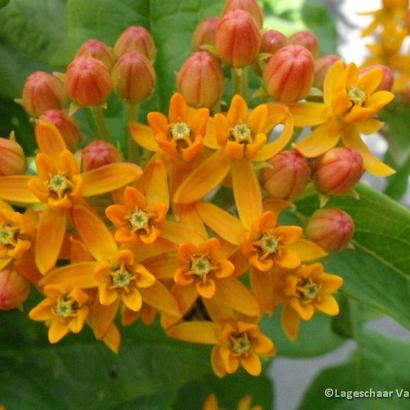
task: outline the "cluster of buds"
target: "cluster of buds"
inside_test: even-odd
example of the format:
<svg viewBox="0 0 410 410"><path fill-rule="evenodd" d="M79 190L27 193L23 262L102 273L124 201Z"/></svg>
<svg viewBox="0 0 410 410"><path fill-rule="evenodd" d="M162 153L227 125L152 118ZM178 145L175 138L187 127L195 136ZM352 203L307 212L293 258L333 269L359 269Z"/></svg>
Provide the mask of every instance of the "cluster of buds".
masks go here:
<svg viewBox="0 0 410 410"><path fill-rule="evenodd" d="M0 179L0 230L0 283L5 282L0 298L4 309L21 305L28 287L16 276L24 266L24 280L33 283L45 298L28 313L31 319L47 323L49 341L54 344L70 333L79 333L86 324L115 352L122 341L117 319L119 315L123 326L141 320L148 326L158 317L165 332L175 339L213 345L212 370L221 377L235 372L240 366L255 377L262 372L261 357L275 355L275 344L263 334L258 324L263 314L272 315L281 305L283 330L291 340L297 339L300 325L318 312L333 316L340 312L334 294L342 285L342 277L325 272L321 259L350 245L354 231L353 219L342 209L323 207L312 214L305 226L280 224L279 214L297 206L295 200L312 191L320 195L323 206L330 196L351 195L365 170L383 177L394 171L373 156L361 139L361 134L374 132L384 124L372 118L392 99L388 71L378 68L360 70L353 64L346 65L338 56L321 56L317 38L311 32L300 32L288 37L275 30L262 31L264 13L256 0L228 0L220 17L212 17L200 23L193 36L194 51L179 70L176 81L179 92L171 96L168 113L150 112L144 125L130 115L128 158L104 138L103 111L112 88L134 114L136 106L151 95L155 84L154 60L157 52L151 36L143 27L130 27L120 35L113 49L95 39L83 44L61 80L48 73L37 73L24 84L23 106L36 119L35 136L39 148L35 160L37 175L24 175L24 156L13 139L3 141L7 157ZM92 142L73 154L82 141L74 116L81 107L91 107L101 128ZM251 107L247 98L246 71L252 67L261 77L263 103ZM223 185L233 193L235 213L213 203L213 193ZM220 102L226 88L224 64L231 67L234 92L227 111L221 112ZM137 143L147 161L139 161L132 145ZM26 206L26 213L15 212L8 203ZM72 102L68 112L66 93Z"/></svg>

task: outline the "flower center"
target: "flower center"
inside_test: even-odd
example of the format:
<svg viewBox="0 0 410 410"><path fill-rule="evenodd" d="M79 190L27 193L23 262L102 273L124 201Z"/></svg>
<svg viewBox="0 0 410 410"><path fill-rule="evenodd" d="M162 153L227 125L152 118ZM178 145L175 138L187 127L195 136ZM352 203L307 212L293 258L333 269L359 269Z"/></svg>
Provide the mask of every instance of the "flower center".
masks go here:
<svg viewBox="0 0 410 410"><path fill-rule="evenodd" d="M57 303L55 307L55 314L61 318L65 319L73 315L76 311L78 307L76 301L72 298L64 296L65 297L59 297Z"/></svg>
<svg viewBox="0 0 410 410"><path fill-rule="evenodd" d="M116 287L123 288L127 287L130 284L132 277L131 273L124 267L123 266L112 273L112 282Z"/></svg>
<svg viewBox="0 0 410 410"><path fill-rule="evenodd" d="M363 105L366 99L366 95L365 91L360 88L356 87L348 90L348 96L351 102L355 105Z"/></svg>
<svg viewBox="0 0 410 410"><path fill-rule="evenodd" d="M239 355L244 354L249 352L252 346L250 342L246 333L242 333L238 334L233 334L230 341L231 343L230 349L235 353Z"/></svg>
<svg viewBox="0 0 410 410"><path fill-rule="evenodd" d="M212 266L208 258L202 257L198 257L196 260L192 261L191 268L192 272L197 276L202 277L208 274L211 270Z"/></svg>
<svg viewBox="0 0 410 410"><path fill-rule="evenodd" d="M180 122L172 125L170 131L171 137L176 141L183 141L189 139L189 138L191 134L191 130L189 126L184 122Z"/></svg>
<svg viewBox="0 0 410 410"><path fill-rule="evenodd" d="M0 229L0 244L4 245L5 246L10 245L14 246L16 241L17 231L16 233L16 228L9 225L3 225Z"/></svg>
<svg viewBox="0 0 410 410"><path fill-rule="evenodd" d="M57 174L52 176L49 180L48 187L51 192L56 194L60 198L70 189L72 185L68 178L63 175L59 174Z"/></svg>
<svg viewBox="0 0 410 410"><path fill-rule="evenodd" d="M132 227L137 230L143 229L148 223L149 222L149 218L147 214L143 211L142 210L138 210L133 213L129 219L129 221Z"/></svg>
<svg viewBox="0 0 410 410"><path fill-rule="evenodd" d="M241 144L245 144L253 142L252 141L252 134L251 130L247 125L243 123L239 123L234 126L230 131L230 139L235 141Z"/></svg>
<svg viewBox="0 0 410 410"><path fill-rule="evenodd" d="M264 233L262 237L260 238L258 242L261 249L265 254L274 254L276 251L278 247L279 243L278 239L273 235L268 233Z"/></svg>
<svg viewBox="0 0 410 410"><path fill-rule="evenodd" d="M320 284L318 284L314 282L309 278L308 279L304 278L299 281L297 285L297 290L301 297L308 300L314 300L317 296L319 292L320 288Z"/></svg>

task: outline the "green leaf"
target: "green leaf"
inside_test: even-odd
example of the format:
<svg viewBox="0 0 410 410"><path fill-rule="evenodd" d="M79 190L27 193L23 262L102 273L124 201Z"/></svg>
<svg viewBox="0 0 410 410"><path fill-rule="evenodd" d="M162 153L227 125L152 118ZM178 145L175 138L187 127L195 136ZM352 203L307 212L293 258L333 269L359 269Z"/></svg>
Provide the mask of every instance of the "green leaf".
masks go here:
<svg viewBox="0 0 410 410"><path fill-rule="evenodd" d="M386 194L392 198L398 200L402 198L406 194L408 187L409 183L410 167L410 153L407 158L402 165L396 166L397 172L389 178L385 191Z"/></svg>
<svg viewBox="0 0 410 410"><path fill-rule="evenodd" d="M347 250L332 255L327 265L327 272L342 275L345 281L342 290L347 295L378 309L394 318L403 325L410 328L410 319L408 313L410 309L410 215L409 211L386 196L364 185L360 185L357 190L360 196L360 200L356 200L350 197L335 198L330 201L329 207L335 206L345 210L352 216L356 226L354 240L355 250ZM298 202L298 211L305 215L310 215L318 206L318 197L308 197Z"/></svg>

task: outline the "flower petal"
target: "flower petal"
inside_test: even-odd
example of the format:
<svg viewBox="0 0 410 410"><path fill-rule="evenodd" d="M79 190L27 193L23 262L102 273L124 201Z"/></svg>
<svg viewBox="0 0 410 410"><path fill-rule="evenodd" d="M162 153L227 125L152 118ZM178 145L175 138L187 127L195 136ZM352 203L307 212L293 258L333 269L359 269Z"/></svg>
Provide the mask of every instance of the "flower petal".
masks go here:
<svg viewBox="0 0 410 410"><path fill-rule="evenodd" d="M33 194L28 185L29 181L34 178L30 176L20 175L14 175L12 176L6 176L0 177L0 198L7 201L18 203L36 203L40 202L38 198Z"/></svg>
<svg viewBox="0 0 410 410"><path fill-rule="evenodd" d="M39 148L40 152L44 153L48 155L52 158L58 158L59 154L68 148L67 147L63 138L57 128L52 124L48 122L39 120L36 124L35 129L35 135L37 144Z"/></svg>
<svg viewBox="0 0 410 410"><path fill-rule="evenodd" d="M131 310L136 312L140 311L140 310L142 306L142 298L141 294L139 290L135 288L134 288L129 292L128 293L124 292L122 294L122 300L126 307L127 307Z"/></svg>
<svg viewBox="0 0 410 410"><path fill-rule="evenodd" d="M316 126L321 124L327 121L327 112L328 110L326 105L321 103L305 102L297 103L289 104L289 108L294 120L294 125L297 127Z"/></svg>
<svg viewBox="0 0 410 410"><path fill-rule="evenodd" d="M205 281L197 281L195 282L195 286L197 291L200 296L206 299L210 299L215 295L216 289L216 285L214 280L212 279L208 279Z"/></svg>
<svg viewBox="0 0 410 410"><path fill-rule="evenodd" d="M169 193L167 173L164 162L160 158L156 158L152 166L152 173L150 181L147 188L146 196L148 205L155 205L159 203L164 204L168 210L169 204Z"/></svg>
<svg viewBox="0 0 410 410"><path fill-rule="evenodd" d="M172 242L176 244L183 242L189 242L193 243L198 244L202 243L206 239L196 231L185 225L176 222L165 220L161 227L161 237Z"/></svg>
<svg viewBox="0 0 410 410"><path fill-rule="evenodd" d="M298 338L300 323L300 318L296 311L291 308L289 304L286 304L282 310L281 321L281 325L284 331L290 340L294 341Z"/></svg>
<svg viewBox="0 0 410 410"><path fill-rule="evenodd" d="M129 123L129 132L131 133L132 137L137 143L139 145L143 148L149 151L158 152L159 148L158 144L155 138L151 128L143 124L137 123Z"/></svg>
<svg viewBox="0 0 410 410"><path fill-rule="evenodd" d="M68 325L62 322L58 319L54 319L51 323L48 333L48 337L50 344L54 344L61 340L63 337L69 333L69 329Z"/></svg>
<svg viewBox="0 0 410 410"><path fill-rule="evenodd" d="M282 268L287 269L293 269L297 268L300 264L301 262L297 254L286 247L281 247L279 251L275 257L275 263Z"/></svg>
<svg viewBox="0 0 410 410"><path fill-rule="evenodd" d="M103 340L109 333L111 327L115 319L120 303L120 297L113 303L109 305L101 305L99 302L99 298L95 298L95 301L90 312L88 320L90 325L93 330L95 337L99 340Z"/></svg>
<svg viewBox="0 0 410 410"><path fill-rule="evenodd" d="M381 121L376 120L376 119L371 118L364 121L355 124L359 133L367 134L371 134L378 131L383 127L384 123Z"/></svg>
<svg viewBox="0 0 410 410"><path fill-rule="evenodd" d="M218 329L216 325L212 322L208 321L192 321L181 323L167 330L168 335L176 339L194 343L209 344L214 345L218 343Z"/></svg>
<svg viewBox="0 0 410 410"><path fill-rule="evenodd" d="M339 312L339 308L338 304L336 300L333 296L329 295L323 295L322 297L317 299L314 301L314 305L316 309L328 315L332 316L336 316Z"/></svg>
<svg viewBox="0 0 410 410"><path fill-rule="evenodd" d="M298 241L288 246L288 248L298 255L301 261L310 261L322 258L328 255L320 246L313 242L305 239L299 239Z"/></svg>
<svg viewBox="0 0 410 410"><path fill-rule="evenodd" d="M246 101L240 95L236 95L232 98L229 109L227 113L227 119L230 124L234 125L240 122L246 122L248 115L248 107Z"/></svg>
<svg viewBox="0 0 410 410"><path fill-rule="evenodd" d="M262 368L261 362L259 358L255 353L252 353L244 357L243 354L240 358L240 362L242 366L247 372L253 376L258 376L261 374Z"/></svg>
<svg viewBox="0 0 410 410"><path fill-rule="evenodd" d="M274 284L273 275L271 271L266 272L262 272L251 268L250 275L252 289L259 304L260 309L261 313L272 314L275 305L274 294Z"/></svg>
<svg viewBox="0 0 410 410"><path fill-rule="evenodd" d="M186 102L183 96L179 93L174 93L176 94L173 94L170 101L169 112L168 116L169 118L170 123L174 123L182 121L185 121L188 113L188 107Z"/></svg>
<svg viewBox="0 0 410 410"><path fill-rule="evenodd" d="M178 316L180 313L178 304L175 298L169 290L160 282L156 281L154 285L148 288L140 289L140 291L143 301L154 308L173 316Z"/></svg>

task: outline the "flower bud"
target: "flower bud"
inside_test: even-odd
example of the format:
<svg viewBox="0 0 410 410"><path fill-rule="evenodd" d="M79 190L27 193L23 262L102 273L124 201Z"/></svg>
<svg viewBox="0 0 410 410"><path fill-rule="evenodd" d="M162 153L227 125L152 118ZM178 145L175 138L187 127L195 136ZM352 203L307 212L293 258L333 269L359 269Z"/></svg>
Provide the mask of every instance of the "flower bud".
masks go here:
<svg viewBox="0 0 410 410"><path fill-rule="evenodd" d="M283 151L268 161L270 167L262 169L262 179L264 182L264 187L272 197L282 199L290 199L302 194L310 178L310 169L306 160L297 151Z"/></svg>
<svg viewBox="0 0 410 410"><path fill-rule="evenodd" d="M82 167L84 171L88 171L94 169L110 164L121 161L122 157L121 153L111 144L102 140L95 140L87 145L82 151Z"/></svg>
<svg viewBox="0 0 410 410"><path fill-rule="evenodd" d="M259 52L261 40L261 35L255 21L250 14L242 10L234 10L225 14L219 23L216 32L216 45L219 57L226 64L232 67L239 68L251 64L255 59Z"/></svg>
<svg viewBox="0 0 410 410"><path fill-rule="evenodd" d="M263 11L257 0L227 0L223 11L222 15L224 15L230 11L237 10L242 10L248 12L254 19L259 29L263 28L263 24L264 18Z"/></svg>
<svg viewBox="0 0 410 410"><path fill-rule="evenodd" d="M0 176L20 175L25 173L26 169L26 158L23 150L21 146L12 138L11 139L5 138L0 138Z"/></svg>
<svg viewBox="0 0 410 410"><path fill-rule="evenodd" d="M12 267L7 267L0 271L0 310L9 310L19 308L27 298L30 290L30 287L28 281L18 274Z"/></svg>
<svg viewBox="0 0 410 410"><path fill-rule="evenodd" d="M348 213L336 208L324 208L316 211L312 216L305 227L305 231L307 238L316 243L327 251L340 251L347 247L353 236L354 232L354 222Z"/></svg>
<svg viewBox="0 0 410 410"><path fill-rule="evenodd" d="M85 56L86 57L92 57L100 61L106 65L108 69L111 69L114 63L114 57L111 48L107 46L104 42L94 39L90 39L85 42L80 48L74 58Z"/></svg>
<svg viewBox="0 0 410 410"><path fill-rule="evenodd" d="M149 32L145 28L141 26L132 26L123 31L117 40L114 47L114 53L117 58L126 53L132 51L136 51L141 53L146 56L149 60L154 61L157 53L156 47L153 39Z"/></svg>
<svg viewBox="0 0 410 410"><path fill-rule="evenodd" d="M58 130L62 136L67 146L71 151L75 151L81 139L81 136L76 122L74 118L69 116L62 110L49 110L41 115L40 119L48 122L54 125Z"/></svg>
<svg viewBox="0 0 410 410"><path fill-rule="evenodd" d="M220 20L219 17L213 16L202 21L197 27L193 35L193 51L200 50L200 46L207 45L215 45L215 41L216 29L218 24Z"/></svg>
<svg viewBox="0 0 410 410"><path fill-rule="evenodd" d="M118 60L112 70L112 81L114 90L119 96L130 104L138 104L148 98L153 92L155 85L155 73L151 61L144 55L136 51L131 51L122 55Z"/></svg>
<svg viewBox="0 0 410 410"><path fill-rule="evenodd" d="M224 75L222 69L218 60L209 53L204 51L198 51L191 55L184 63L177 76L177 86L184 97L189 104L198 107L206 107L211 109L221 99L224 89Z"/></svg>
<svg viewBox="0 0 410 410"><path fill-rule="evenodd" d="M289 44L295 44L300 45L308 49L314 57L318 57L320 50L320 48L318 40L314 33L313 33L309 31L303 31L295 33L293 35L289 37Z"/></svg>
<svg viewBox="0 0 410 410"><path fill-rule="evenodd" d="M360 179L364 171L362 157L358 152L348 148L342 147L338 147L330 150L317 159L313 176L314 183L319 191L328 194L337 196L346 194L351 190Z"/></svg>
<svg viewBox="0 0 410 410"><path fill-rule="evenodd" d="M314 60L309 50L302 46L298 45L290 45L280 49L271 57L266 66L263 74L264 80L268 93L274 98L282 102L292 102L303 98L308 95L313 83L314 67Z"/></svg>
<svg viewBox="0 0 410 410"><path fill-rule="evenodd" d="M375 64L365 67L364 67L360 70L360 74L363 74L373 69L378 68L382 69L383 71L383 77L377 89L377 91L381 91L382 90L387 91L391 91L393 87L394 79L394 75L393 70L389 67L385 65L379 64Z"/></svg>
<svg viewBox="0 0 410 410"><path fill-rule="evenodd" d="M329 70L334 63L338 61L342 57L335 55L326 55L315 60L314 79L313 86L320 89L323 89L324 82L327 74Z"/></svg>
<svg viewBox="0 0 410 410"><path fill-rule="evenodd" d="M67 69L65 80L65 88L68 95L74 102L80 106L99 106L103 105L111 90L111 83L109 71L105 65L100 61L91 57L78 57L71 62Z"/></svg>
<svg viewBox="0 0 410 410"><path fill-rule="evenodd" d="M60 80L48 73L43 71L36 71L29 76L26 80L23 89L22 104L28 113L33 116L37 117L47 110L56 108L59 109L63 107L66 97L63 86Z"/></svg>
<svg viewBox="0 0 410 410"><path fill-rule="evenodd" d="M274 54L278 50L283 47L287 45L287 39L285 35L279 31L275 30L268 30L263 33L262 38L260 52L265 53Z"/></svg>

